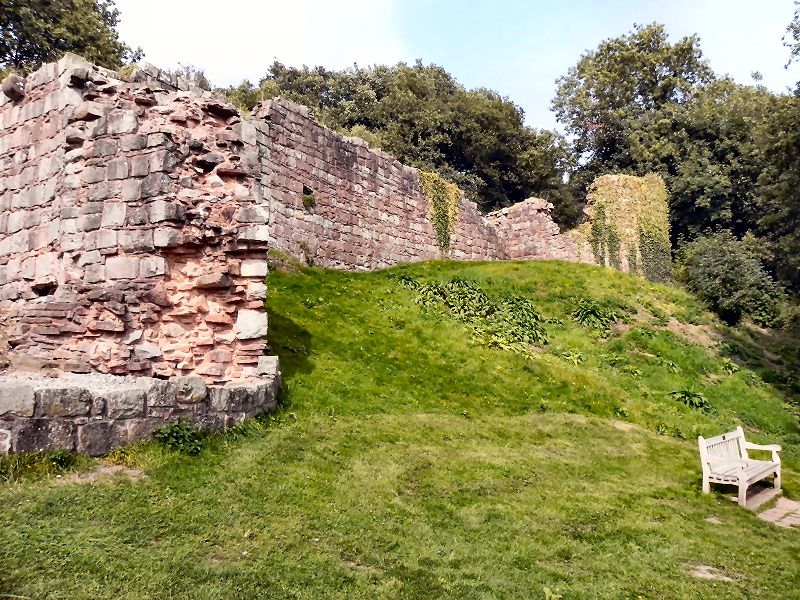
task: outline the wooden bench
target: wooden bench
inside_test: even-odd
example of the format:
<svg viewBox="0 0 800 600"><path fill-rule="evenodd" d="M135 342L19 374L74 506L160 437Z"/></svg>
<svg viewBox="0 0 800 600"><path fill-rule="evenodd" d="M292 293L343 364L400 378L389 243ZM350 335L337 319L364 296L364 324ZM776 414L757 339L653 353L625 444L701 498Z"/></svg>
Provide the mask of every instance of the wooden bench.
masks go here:
<svg viewBox="0 0 800 600"><path fill-rule="evenodd" d="M782 448L778 445L764 445L754 444L746 441L742 427L737 427L735 431L730 432L707 439L699 435L698 440L701 459L703 476L702 489L704 493L710 493L710 483L718 483L738 486L738 505L745 507L747 488L754 483L774 474L774 489L781 489L781 463L778 453ZM748 457L748 450L770 451L772 456L771 460L755 460Z"/></svg>

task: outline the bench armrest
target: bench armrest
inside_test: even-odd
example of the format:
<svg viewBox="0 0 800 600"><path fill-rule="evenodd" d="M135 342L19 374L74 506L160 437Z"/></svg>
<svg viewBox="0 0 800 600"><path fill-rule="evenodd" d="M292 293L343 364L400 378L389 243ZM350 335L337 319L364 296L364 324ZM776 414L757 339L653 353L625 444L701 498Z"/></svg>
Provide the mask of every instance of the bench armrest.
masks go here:
<svg viewBox="0 0 800 600"><path fill-rule="evenodd" d="M781 463L780 458L778 454L781 450L781 446L776 444L761 445L745 441L744 444L744 448L748 450L766 451L770 451L772 454L772 461L776 463Z"/></svg>
<svg viewBox="0 0 800 600"><path fill-rule="evenodd" d="M781 452L781 446L776 444L772 444L764 445L756 444L749 442L745 442L744 445L745 449L772 451L775 452Z"/></svg>

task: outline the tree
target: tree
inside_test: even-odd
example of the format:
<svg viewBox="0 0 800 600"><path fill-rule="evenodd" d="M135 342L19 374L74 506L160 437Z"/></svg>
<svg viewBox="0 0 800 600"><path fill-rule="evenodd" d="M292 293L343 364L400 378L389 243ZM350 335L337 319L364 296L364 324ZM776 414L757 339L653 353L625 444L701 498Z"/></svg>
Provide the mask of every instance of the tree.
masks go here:
<svg viewBox="0 0 800 600"><path fill-rule="evenodd" d="M787 27L786 34L783 39L786 46L790 48L790 57L787 66L799 58L800 58L800 0L795 0L795 10L793 19Z"/></svg>
<svg viewBox="0 0 800 600"><path fill-rule="evenodd" d="M796 291L800 291L800 98L793 96L783 96L777 104L762 137L761 151L766 163L759 179L758 195L760 218L757 230L763 238L769 241L772 252L772 263L779 278Z"/></svg>
<svg viewBox="0 0 800 600"><path fill-rule="evenodd" d="M127 61L138 60L141 56L141 50L134 51L120 40L116 29L120 15L112 0L3 0L0 4L0 68L11 68L24 72L34 70L44 63L58 60L67 51L80 54L93 63L113 69L119 68Z"/></svg>
<svg viewBox="0 0 800 600"><path fill-rule="evenodd" d="M648 113L659 110L670 104L682 104L692 98L699 86L713 80L713 73L704 59L696 36L685 37L671 45L663 25L654 23L646 26L636 25L629 34L603 41L596 50L585 53L576 65L557 81L557 91L552 105L558 119L575 138L575 148L582 160L583 168L591 177L608 172L629 171L633 166L628 142L631 126Z"/></svg>
<svg viewBox="0 0 800 600"><path fill-rule="evenodd" d="M688 241L707 231L728 229L738 237L756 229L760 216L757 188L765 157L761 147L765 132L779 99L763 87L738 85L729 79L721 79L698 88L689 100L680 104L672 103L644 114L631 123L627 144L631 168L637 175L657 171L664 179L670 192L671 233L674 247L682 239Z"/></svg>
<svg viewBox="0 0 800 600"><path fill-rule="evenodd" d="M722 320L732 325L737 324L743 316L748 315L757 323L770 326L776 323L780 314L779 306L784 297L782 290L763 267L758 255L753 251L751 243L739 240L727 231L721 231L712 235L700 237L682 247L679 257L678 276L692 292L709 304Z"/></svg>

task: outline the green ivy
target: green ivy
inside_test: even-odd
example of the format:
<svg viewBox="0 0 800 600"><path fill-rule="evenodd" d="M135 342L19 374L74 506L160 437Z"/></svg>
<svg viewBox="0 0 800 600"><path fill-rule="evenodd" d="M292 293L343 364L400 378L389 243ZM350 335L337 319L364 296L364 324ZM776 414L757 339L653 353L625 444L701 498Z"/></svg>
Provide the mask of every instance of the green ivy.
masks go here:
<svg viewBox="0 0 800 600"><path fill-rule="evenodd" d="M435 173L420 171L420 183L422 192L429 204L431 215L432 225L435 232L439 249L442 256L448 256L450 251L451 237L455 224L459 200L461 193L458 187L446 181L442 177Z"/></svg>
<svg viewBox="0 0 800 600"><path fill-rule="evenodd" d="M661 236L651 230L640 227L638 231L640 252L641 252L643 273L646 278L652 281L659 282L665 282L670 279L672 267L671 256L671 252L668 240Z"/></svg>
<svg viewBox="0 0 800 600"><path fill-rule="evenodd" d="M604 204L597 204L594 209L590 232L589 242L595 262L604 267L606 263L606 218Z"/></svg>
<svg viewBox="0 0 800 600"><path fill-rule="evenodd" d="M621 242L617 227L612 223L607 224L607 245L609 260L613 268L617 270L621 270L621 256L620 258Z"/></svg>
<svg viewBox="0 0 800 600"><path fill-rule="evenodd" d="M631 242L626 248L626 255L628 259L628 272L632 274L639 275L638 258L638 253L639 251L636 243Z"/></svg>

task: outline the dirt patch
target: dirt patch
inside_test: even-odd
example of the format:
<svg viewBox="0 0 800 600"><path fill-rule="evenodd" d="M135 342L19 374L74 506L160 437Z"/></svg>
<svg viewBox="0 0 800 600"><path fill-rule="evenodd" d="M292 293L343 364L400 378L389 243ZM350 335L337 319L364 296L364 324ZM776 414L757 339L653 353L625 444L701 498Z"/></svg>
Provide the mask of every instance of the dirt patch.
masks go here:
<svg viewBox="0 0 800 600"><path fill-rule="evenodd" d="M85 483L96 484L111 484L123 480L127 480L133 483L137 483L146 477L141 470L119 465L103 464L94 469L89 471L71 474L67 476L55 478L57 485L81 484Z"/></svg>
<svg viewBox="0 0 800 600"><path fill-rule="evenodd" d="M614 428L620 431L629 431L635 428L634 424L625 421L613 420L612 424Z"/></svg>
<svg viewBox="0 0 800 600"><path fill-rule="evenodd" d="M714 348L720 342L720 336L708 326L682 323L673 317L671 317L666 325L666 329L682 337L695 344L703 346L708 349Z"/></svg>
<svg viewBox="0 0 800 600"><path fill-rule="evenodd" d="M729 582L734 580L727 576L720 570L712 566L701 564L686 565L686 567L688 572L692 577L709 580L727 581Z"/></svg>

